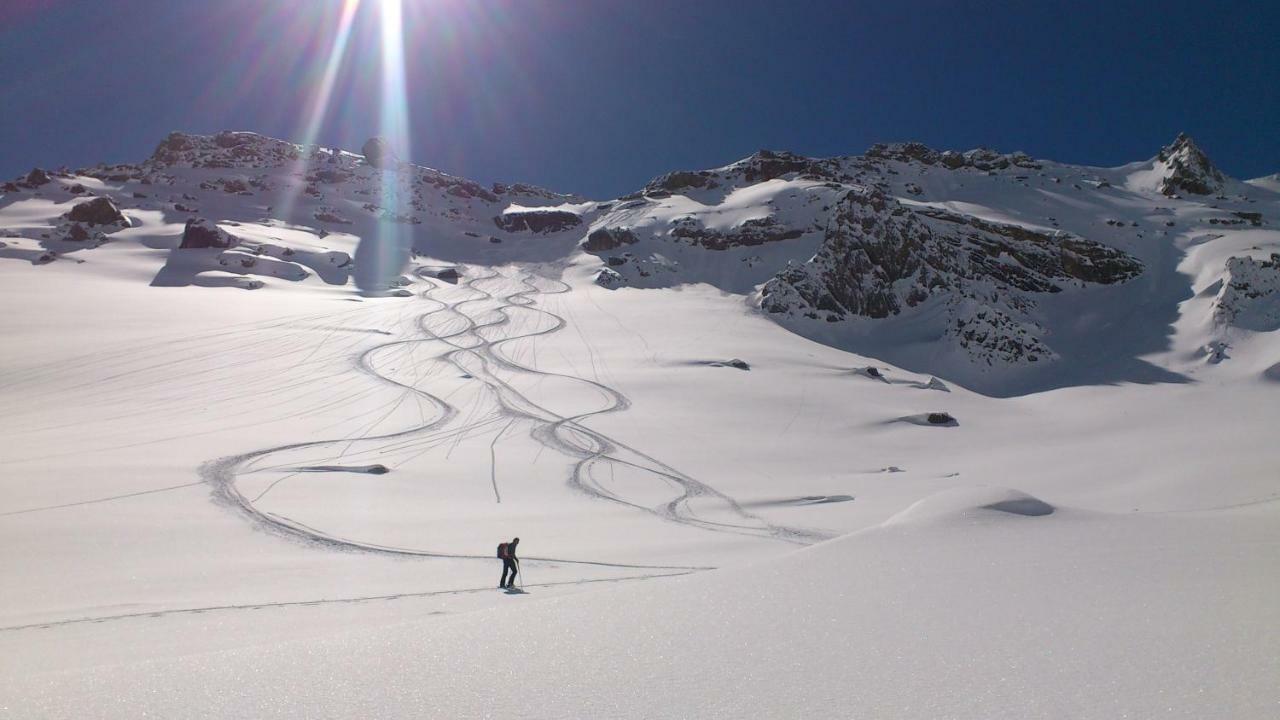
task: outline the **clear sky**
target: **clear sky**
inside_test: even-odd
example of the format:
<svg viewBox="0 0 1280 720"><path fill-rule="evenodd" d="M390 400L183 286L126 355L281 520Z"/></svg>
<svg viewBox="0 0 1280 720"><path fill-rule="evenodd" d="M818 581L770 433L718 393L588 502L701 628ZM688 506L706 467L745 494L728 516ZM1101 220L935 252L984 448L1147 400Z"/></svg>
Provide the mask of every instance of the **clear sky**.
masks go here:
<svg viewBox="0 0 1280 720"><path fill-rule="evenodd" d="M202 134L232 128L358 150L366 137L386 130L389 111L400 116L407 159L479 181L529 182L600 198L631 192L663 171L720 166L763 147L819 156L860 153L873 142L918 140L941 149L994 148L1079 164L1114 165L1151 156L1180 131L1188 131L1226 173L1243 179L1280 171L1280 2L933 2L756 0L401 0L405 101L385 110L383 0L367 0L353 13L343 54L331 62L343 22L343 0L0 0L0 177L11 177L32 167L143 160L171 129ZM317 109L328 66L333 66L328 103Z"/></svg>

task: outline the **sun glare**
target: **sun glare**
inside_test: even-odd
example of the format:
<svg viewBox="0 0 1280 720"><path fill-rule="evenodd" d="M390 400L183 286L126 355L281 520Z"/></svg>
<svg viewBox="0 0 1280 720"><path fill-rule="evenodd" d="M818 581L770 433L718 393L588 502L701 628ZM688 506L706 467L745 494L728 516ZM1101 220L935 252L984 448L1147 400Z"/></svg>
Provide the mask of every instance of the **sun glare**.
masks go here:
<svg viewBox="0 0 1280 720"><path fill-rule="evenodd" d="M376 40L378 48L377 117L378 133L400 157L408 157L410 151L409 118L406 80L402 0L343 0L323 64L310 96L299 137L303 149L291 173L297 179L284 190L275 216L287 220L291 217L306 184L303 177L325 122L338 115L332 105L335 88L346 64L360 65L362 58L352 55L352 34L357 25L365 24L361 18L376 20ZM375 237L363 238L362 257L366 271L360 286L367 291L379 291L398 272L407 254L409 238L404 227L392 219L404 214L405 187L397 172L384 170L379 183L379 204L384 210ZM369 27L359 36L372 39L374 27Z"/></svg>

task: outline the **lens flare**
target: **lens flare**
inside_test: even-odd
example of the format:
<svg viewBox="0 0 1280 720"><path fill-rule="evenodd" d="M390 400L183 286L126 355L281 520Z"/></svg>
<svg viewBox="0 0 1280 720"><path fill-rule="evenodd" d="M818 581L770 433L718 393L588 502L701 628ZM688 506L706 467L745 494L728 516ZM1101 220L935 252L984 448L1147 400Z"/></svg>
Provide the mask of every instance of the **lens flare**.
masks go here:
<svg viewBox="0 0 1280 720"><path fill-rule="evenodd" d="M346 52L357 10L362 0L344 0L335 35L317 91L313 96L306 117L306 124L300 135L303 150L290 175L302 174L308 161L306 149L315 143L331 102L334 84ZM290 218L303 184L286 186L283 197L279 203L279 217Z"/></svg>
<svg viewBox="0 0 1280 720"><path fill-rule="evenodd" d="M383 208L373 237L363 237L357 251L355 281L366 295L384 292L408 262L412 238L406 225L396 219L406 215L404 206L410 194L410 179L395 166L382 168L380 179L380 204ZM402 0L382 0L378 5L381 55L381 82L379 126L381 134L398 156L406 157L410 154L407 90L405 79Z"/></svg>

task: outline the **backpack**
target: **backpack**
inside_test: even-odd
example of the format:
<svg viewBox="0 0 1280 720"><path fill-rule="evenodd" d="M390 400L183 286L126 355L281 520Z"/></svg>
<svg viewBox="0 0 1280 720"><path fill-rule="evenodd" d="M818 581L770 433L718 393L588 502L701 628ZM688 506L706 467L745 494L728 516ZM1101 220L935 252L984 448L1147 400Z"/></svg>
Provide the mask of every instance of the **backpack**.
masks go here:
<svg viewBox="0 0 1280 720"><path fill-rule="evenodd" d="M508 543L500 543L497 547L497 552L496 557L500 559L505 559L508 555Z"/></svg>

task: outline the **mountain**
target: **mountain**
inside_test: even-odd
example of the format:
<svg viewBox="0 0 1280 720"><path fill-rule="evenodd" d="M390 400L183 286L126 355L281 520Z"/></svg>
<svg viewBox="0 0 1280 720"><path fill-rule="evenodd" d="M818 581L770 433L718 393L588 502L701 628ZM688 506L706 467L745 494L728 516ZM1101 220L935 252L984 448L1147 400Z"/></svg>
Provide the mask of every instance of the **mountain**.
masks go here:
<svg viewBox="0 0 1280 720"><path fill-rule="evenodd" d="M1082 382L1168 379L1169 373L1140 359L1161 350L1181 305L1198 291L1185 277L1236 288L1247 265L1252 283L1267 287L1276 271L1267 259L1280 198L1266 181L1238 182L1223 175L1189 137L1180 135L1150 160L1110 169L1073 166L988 150L938 151L918 143L875 145L862 155L824 159L765 150L719 169L668 172L632 195L597 202L522 184L485 186L397 159L381 139L365 145L369 157L329 148L310 148L241 131L208 136L171 133L143 163L51 172L38 169L4 186L0 218L37 198L71 208L14 231L2 252L38 264L87 256L91 249L148 228L148 245L171 250L152 284L259 288L270 282L301 284L312 275L333 286L353 282L367 292L401 294L411 253L447 263L570 262L584 252L598 263L597 283L605 287L655 289L703 282L743 298L795 333L998 395ZM1193 341L1197 348L1228 342L1239 303L1260 301L1234 290L1200 315L1210 326ZM1189 249L1203 244L1227 250L1223 258L1203 247L1192 254L1215 257L1208 275L1186 264ZM76 206L93 195L101 199L100 218Z"/></svg>
<svg viewBox="0 0 1280 720"><path fill-rule="evenodd" d="M370 140L360 154L229 132L167 137L140 163L29 172L0 189L0 566L5 569L0 616L2 706L18 717L660 717L1267 718L1274 717L1280 498L1280 311L1280 196L1268 181L1219 180L1190 139L1118 168L1079 167L996 150L940 151L916 143L876 145L859 155L821 159L765 150L720 168L667 172L626 197L592 200L520 184L481 184L401 161L385 140ZM499 592L495 544L520 536L522 592Z"/></svg>

